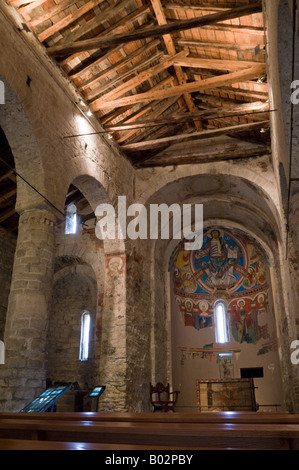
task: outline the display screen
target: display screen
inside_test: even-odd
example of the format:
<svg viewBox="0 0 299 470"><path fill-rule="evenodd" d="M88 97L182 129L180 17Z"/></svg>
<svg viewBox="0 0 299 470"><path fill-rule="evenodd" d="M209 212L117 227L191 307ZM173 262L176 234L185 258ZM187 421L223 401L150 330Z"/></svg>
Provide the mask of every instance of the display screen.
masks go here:
<svg viewBox="0 0 299 470"><path fill-rule="evenodd" d="M71 388L72 384L68 384L55 387L51 387L47 389L30 403L23 408L20 412L42 412L46 411L54 405L57 400Z"/></svg>
<svg viewBox="0 0 299 470"><path fill-rule="evenodd" d="M89 397L99 397L104 391L106 387L104 386L96 386L91 392L89 395Z"/></svg>

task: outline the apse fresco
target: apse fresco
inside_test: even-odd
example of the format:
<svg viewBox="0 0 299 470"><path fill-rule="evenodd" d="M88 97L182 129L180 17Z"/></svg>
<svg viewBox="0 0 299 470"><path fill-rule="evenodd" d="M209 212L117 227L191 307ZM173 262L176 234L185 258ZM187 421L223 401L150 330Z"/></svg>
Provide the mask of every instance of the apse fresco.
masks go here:
<svg viewBox="0 0 299 470"><path fill-rule="evenodd" d="M269 339L268 328L264 321L260 322L261 316L269 312L269 304L268 300L269 290L266 275L266 261L262 250L256 242L245 234L236 230L230 230L215 228L204 231L202 248L197 251L185 251L183 241L176 249L172 259L174 294L184 324L199 330L213 325L213 307L215 300L220 298L226 300L230 322L231 333L235 341L239 343L255 343L261 339Z"/></svg>

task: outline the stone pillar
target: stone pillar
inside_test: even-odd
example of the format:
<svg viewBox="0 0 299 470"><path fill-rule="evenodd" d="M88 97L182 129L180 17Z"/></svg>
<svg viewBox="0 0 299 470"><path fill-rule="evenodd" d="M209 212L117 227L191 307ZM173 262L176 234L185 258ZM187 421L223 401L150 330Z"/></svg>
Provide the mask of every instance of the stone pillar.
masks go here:
<svg viewBox="0 0 299 470"><path fill-rule="evenodd" d="M101 350L99 359L100 365L100 378L101 384L106 386L105 392L99 400L99 411L112 411L123 412L127 411L126 392L127 357L126 334L126 254L122 248L118 251L105 252L105 285L103 307L101 318L101 323L96 326L101 339Z"/></svg>
<svg viewBox="0 0 299 470"><path fill-rule="evenodd" d="M19 222L19 228L6 321L4 338L5 350L5 365L0 366L0 411L19 411L46 387L46 344L49 309L51 304L54 254L55 226L55 215L46 208L36 208L22 211Z"/></svg>

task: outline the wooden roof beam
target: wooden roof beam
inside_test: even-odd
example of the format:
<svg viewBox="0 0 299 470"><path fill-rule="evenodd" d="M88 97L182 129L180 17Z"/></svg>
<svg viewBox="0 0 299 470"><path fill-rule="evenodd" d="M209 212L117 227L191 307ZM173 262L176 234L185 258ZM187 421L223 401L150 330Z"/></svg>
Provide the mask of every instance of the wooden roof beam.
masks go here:
<svg viewBox="0 0 299 470"><path fill-rule="evenodd" d="M209 48L224 49L240 51L254 52L256 55L262 52L265 52L265 46L261 44L256 44L256 46L252 45L249 45L247 41L241 44L239 43L220 42L204 41L192 39L174 38L174 42L178 45L184 47L182 46L187 46L199 48Z"/></svg>
<svg viewBox="0 0 299 470"><path fill-rule="evenodd" d="M15 208L13 207L14 208L10 208L5 211L4 212L0 214L0 223L4 222L6 220L12 216L15 215Z"/></svg>
<svg viewBox="0 0 299 470"><path fill-rule="evenodd" d="M217 70L226 70L231 72L247 69L261 63L259 62L232 60L207 59L196 57L178 57L174 62L175 65L179 65L182 67L188 67L204 69Z"/></svg>
<svg viewBox="0 0 299 470"><path fill-rule="evenodd" d="M99 48L112 47L116 45L151 37L160 37L166 34L170 34L176 32L214 24L223 21L262 12L262 1L240 7L231 9L226 11L191 19L174 21L168 24L153 26L150 28L142 28L129 33L114 35L109 35L101 37L79 41L72 43L61 45L52 46L47 49L48 54L56 57L69 55L78 52ZM44 33L44 39L49 36Z"/></svg>
<svg viewBox="0 0 299 470"><path fill-rule="evenodd" d="M173 96L179 96L188 93L198 92L210 88L217 88L232 83L238 83L236 82L257 78L265 73L265 64L259 64L251 68L206 79L172 87L164 90L152 91L142 93L129 96L111 101L95 100L90 106L91 111L96 111L102 109L125 106L129 104L133 105L137 103L163 99Z"/></svg>
<svg viewBox="0 0 299 470"><path fill-rule="evenodd" d="M79 89L84 89L89 87L93 85L96 81L101 80L105 78L110 74L116 72L120 68L130 63L134 58L138 57L156 47L160 44L160 40L154 40L137 49L133 52L127 55L117 62L106 68L96 75L84 82L79 87ZM103 59L97 59L96 63L88 65L87 69L82 69L79 73L83 74L95 65L99 63ZM72 77L72 74L68 75Z"/></svg>
<svg viewBox="0 0 299 470"><path fill-rule="evenodd" d="M250 131L255 130L261 128L267 128L270 124L268 120L256 123L242 124L214 129L204 130L204 131L185 134L176 135L167 137L160 139L151 140L124 145L121 146L121 149L126 152L131 152L152 150L156 148L162 147L166 144L185 142L187 141L215 137L228 134L234 134L239 132Z"/></svg>
<svg viewBox="0 0 299 470"><path fill-rule="evenodd" d="M110 96L111 93L121 87L124 87L126 83L127 83L135 78L137 84L139 76L145 72L139 72L140 69L144 69L145 67L158 60L166 56L161 52L157 52L156 54L151 56L147 59L139 62L133 67L123 73L118 75L115 79L110 80L104 83L98 83L96 78L91 82L92 84L91 89L85 92L86 99L91 102L98 98L111 88L114 87L112 91L105 94L105 96ZM127 82L123 83L126 78L131 76L134 75L134 77ZM151 69L155 69L153 67L147 69L149 75ZM140 83L142 83L142 78L140 78ZM132 86L129 91L134 87ZM84 86L84 88L90 88ZM118 84L121 83L121 85Z"/></svg>
<svg viewBox="0 0 299 470"><path fill-rule="evenodd" d="M111 125L106 127L106 131L109 132L124 131L132 129L137 129L149 127L154 127L162 125L174 124L180 122L188 121L195 118L208 119L220 119L229 115L236 116L243 115L248 116L252 115L255 116L258 111L260 113L269 111L269 103L255 102L253 103L247 103L240 105L232 106L224 108L223 107L213 108L206 110L193 113L185 113L178 116L173 116L166 118L161 118L153 120L153 117L140 121L130 123L126 122L122 124Z"/></svg>
<svg viewBox="0 0 299 470"><path fill-rule="evenodd" d="M103 97L96 100L98 105L100 106L101 101L105 102L111 98L116 99L132 90L134 88L147 80L151 77L159 73L173 65L175 60L177 60L181 57L185 57L188 53L187 51L183 51L173 56L167 56L156 65L138 74L129 80L127 82L123 83L106 94Z"/></svg>
<svg viewBox="0 0 299 470"><path fill-rule="evenodd" d="M163 25L167 24L167 21L160 0L150 0L159 25ZM167 50L170 55L176 55L176 49L172 38L170 34L166 34L168 35L163 35L163 39ZM179 63L175 63L174 66L175 71L178 82L178 84L182 85L186 83L185 75ZM192 96L188 93L184 93L184 99L187 105L190 112L196 111L196 108L192 99ZM202 128L201 122L195 119L194 124L197 130L201 130Z"/></svg>
<svg viewBox="0 0 299 470"><path fill-rule="evenodd" d="M143 160L136 159L133 165L137 168L164 167L191 164L195 164L225 161L230 160L254 158L271 154L271 147L259 145L255 147L249 148L241 144L235 145L233 149L231 143L229 144L221 144L221 149L217 148L213 151L214 149L203 151L199 148L195 151L178 151L172 150L170 146L164 153L163 151L157 155L151 158L147 158Z"/></svg>
<svg viewBox="0 0 299 470"><path fill-rule="evenodd" d="M93 8L104 1L102 0L91 0L85 4L74 13L69 14L62 19L45 30L41 33L37 35L38 39L42 42L68 26L73 23L77 20L83 15L90 11Z"/></svg>

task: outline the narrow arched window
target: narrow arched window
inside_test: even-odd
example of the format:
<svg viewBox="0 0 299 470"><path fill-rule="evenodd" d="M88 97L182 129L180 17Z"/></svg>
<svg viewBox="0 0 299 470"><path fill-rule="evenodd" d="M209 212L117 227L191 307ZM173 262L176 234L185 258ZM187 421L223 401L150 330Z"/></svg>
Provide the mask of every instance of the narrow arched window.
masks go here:
<svg viewBox="0 0 299 470"><path fill-rule="evenodd" d="M89 352L90 330L90 326L91 320L90 315L88 311L84 311L81 316L81 330L80 341L79 360L82 361L87 361L89 356Z"/></svg>
<svg viewBox="0 0 299 470"><path fill-rule="evenodd" d="M228 323L227 310L226 303L222 300L217 300L214 304L214 311L215 333L215 341L218 343L225 343L229 342L229 330Z"/></svg>
<svg viewBox="0 0 299 470"><path fill-rule="evenodd" d="M65 234L75 234L77 231L77 209L75 204L71 203L66 207L66 211L65 230Z"/></svg>

